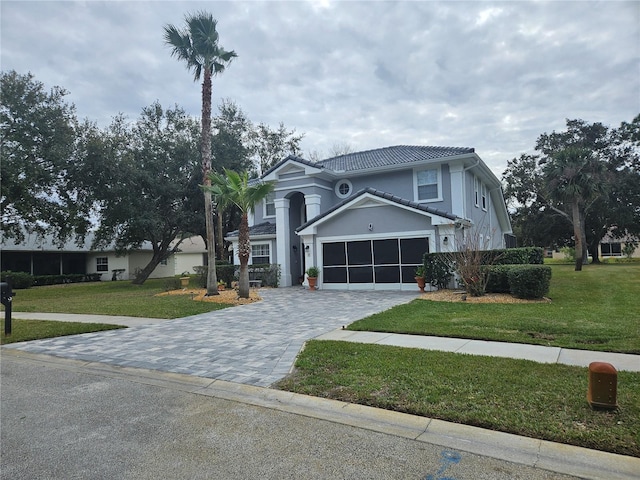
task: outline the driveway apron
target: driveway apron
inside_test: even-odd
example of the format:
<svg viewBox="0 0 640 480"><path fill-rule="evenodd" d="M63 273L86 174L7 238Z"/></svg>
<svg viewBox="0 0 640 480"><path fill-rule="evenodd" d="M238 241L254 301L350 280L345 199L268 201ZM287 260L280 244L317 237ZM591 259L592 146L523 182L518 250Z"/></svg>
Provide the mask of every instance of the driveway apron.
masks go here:
<svg viewBox="0 0 640 480"><path fill-rule="evenodd" d="M268 386L288 374L304 342L370 315L410 301L418 296L418 292L324 291L310 291L298 288L260 289L263 301L151 325L13 344L3 347L73 359L193 375L258 386Z"/></svg>

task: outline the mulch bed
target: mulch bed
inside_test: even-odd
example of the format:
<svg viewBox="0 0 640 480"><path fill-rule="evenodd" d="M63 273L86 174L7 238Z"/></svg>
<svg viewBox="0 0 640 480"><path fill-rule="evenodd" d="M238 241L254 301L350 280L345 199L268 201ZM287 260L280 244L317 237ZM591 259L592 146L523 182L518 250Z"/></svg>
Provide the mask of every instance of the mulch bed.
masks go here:
<svg viewBox="0 0 640 480"><path fill-rule="evenodd" d="M480 303L548 303L552 301L548 298L530 300L517 298L509 294L497 293L489 293L480 297L474 297L461 290L451 290L446 289L430 292L425 292L420 299L444 302L457 302Z"/></svg>
<svg viewBox="0 0 640 480"><path fill-rule="evenodd" d="M251 303L262 300L256 289L250 289L249 299L239 298L238 293L235 289L227 289L219 291L219 295L211 296L206 296L206 289L188 288L169 291L158 294L159 296L170 295L190 295L194 301L199 301L239 305Z"/></svg>

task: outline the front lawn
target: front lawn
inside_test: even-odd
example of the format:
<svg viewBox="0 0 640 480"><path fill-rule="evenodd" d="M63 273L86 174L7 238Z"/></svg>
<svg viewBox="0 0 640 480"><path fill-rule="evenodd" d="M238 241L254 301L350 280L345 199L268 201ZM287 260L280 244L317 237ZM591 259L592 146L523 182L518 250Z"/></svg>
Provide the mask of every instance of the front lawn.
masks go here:
<svg viewBox="0 0 640 480"><path fill-rule="evenodd" d="M353 323L348 328L352 330L375 331L465 338L536 344L578 349L640 354L640 309L638 305L638 294L640 290L640 263L586 265L582 272L575 272L572 265L553 265L549 303L515 304L481 304L437 302L419 299Z"/></svg>
<svg viewBox="0 0 640 480"><path fill-rule="evenodd" d="M63 322L57 321L27 320L19 319L12 319L12 334L7 337L4 333L4 315L2 315L2 322L0 344L5 344L33 340L71 335L123 328L125 327L117 325L97 323Z"/></svg>
<svg viewBox="0 0 640 480"><path fill-rule="evenodd" d="M588 369L554 364L541 364L529 361L466 355L387 346L334 341L310 341L299 356L294 373L275 386L284 390L398 411L558 442L627 455L640 456L640 373L618 372L618 411L592 411L586 400Z"/></svg>
<svg viewBox="0 0 640 480"><path fill-rule="evenodd" d="M90 283L81 283L36 287L24 290L17 290L13 298L13 311L82 314L96 314L171 319L203 313L228 307L231 305L212 302L193 301L189 295L155 296L166 290L167 279L149 279L142 286L134 285L128 281L110 281Z"/></svg>

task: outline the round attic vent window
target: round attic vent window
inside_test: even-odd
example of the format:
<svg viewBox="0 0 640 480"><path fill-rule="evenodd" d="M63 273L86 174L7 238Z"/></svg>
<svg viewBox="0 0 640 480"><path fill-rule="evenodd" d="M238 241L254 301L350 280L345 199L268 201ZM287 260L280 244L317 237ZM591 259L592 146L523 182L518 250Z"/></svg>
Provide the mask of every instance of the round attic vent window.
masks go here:
<svg viewBox="0 0 640 480"><path fill-rule="evenodd" d="M352 192L352 183L348 180L345 179L338 181L336 185L335 190L336 195L340 198L347 198Z"/></svg>

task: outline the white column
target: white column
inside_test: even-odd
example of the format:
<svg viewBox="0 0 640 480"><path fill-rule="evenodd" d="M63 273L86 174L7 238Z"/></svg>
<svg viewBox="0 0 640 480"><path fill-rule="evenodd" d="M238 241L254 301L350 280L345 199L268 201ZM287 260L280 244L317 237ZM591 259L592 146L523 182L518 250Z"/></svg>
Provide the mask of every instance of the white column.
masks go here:
<svg viewBox="0 0 640 480"><path fill-rule="evenodd" d="M280 265L281 273L281 285L284 287L291 286L292 284L290 269L290 227L289 223L290 213L290 200L284 199L275 199L276 220L277 261Z"/></svg>
<svg viewBox="0 0 640 480"><path fill-rule="evenodd" d="M309 194L305 196L305 203L306 209L307 221L312 219L321 214L321 195L317 194Z"/></svg>
<svg viewBox="0 0 640 480"><path fill-rule="evenodd" d="M463 164L454 164L450 165L450 172L451 194L452 208L451 213L462 218L466 218L465 211L465 174Z"/></svg>
<svg viewBox="0 0 640 480"><path fill-rule="evenodd" d="M315 250L314 235L305 235L301 237L301 239L304 245L305 265L307 269L313 266L320 267L317 263L317 258L315 254ZM304 277L303 286L307 287L309 286L306 273L304 273ZM318 287L320 282L318 280Z"/></svg>
<svg viewBox="0 0 640 480"><path fill-rule="evenodd" d="M441 225L438 230L439 250L434 250L441 252L452 252L456 250L455 226L447 226Z"/></svg>

